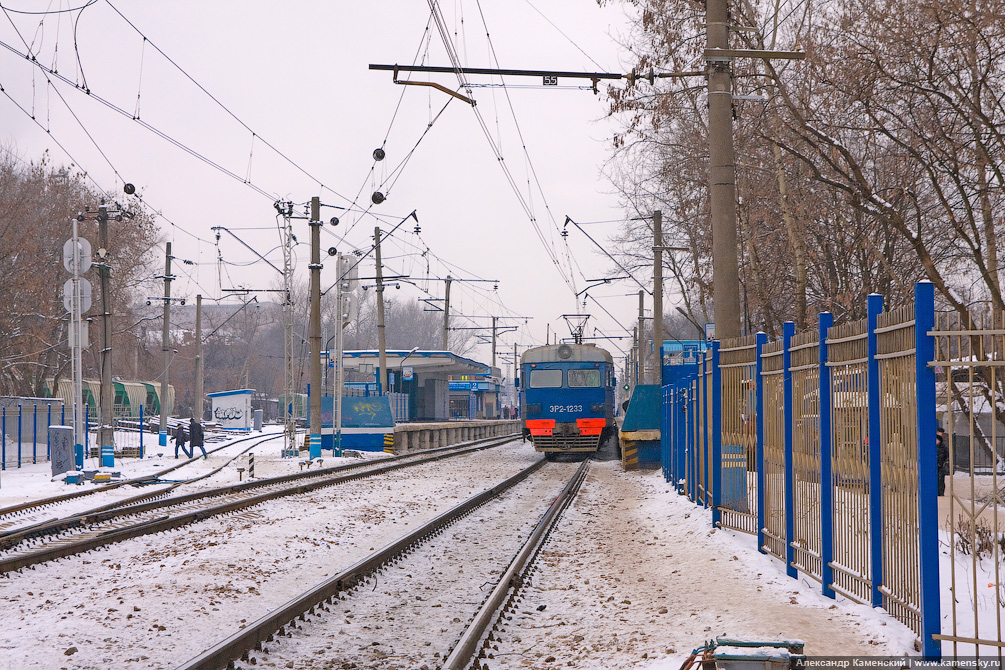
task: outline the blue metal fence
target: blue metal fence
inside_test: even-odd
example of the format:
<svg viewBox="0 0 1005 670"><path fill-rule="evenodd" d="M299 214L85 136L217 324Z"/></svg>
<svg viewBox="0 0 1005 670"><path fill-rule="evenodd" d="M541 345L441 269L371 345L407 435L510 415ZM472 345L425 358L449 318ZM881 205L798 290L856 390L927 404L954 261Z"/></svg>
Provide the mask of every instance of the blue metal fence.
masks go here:
<svg viewBox="0 0 1005 670"><path fill-rule="evenodd" d="M32 403L20 402L14 405L0 407L0 469L19 468L23 465L49 461L51 456L48 425L66 425L67 408L61 403L57 412L53 412L53 403ZM142 457L144 452L144 425L143 408L139 407L139 419L123 417L115 418L115 453L121 457ZM97 424L91 422L90 404L85 404L83 414L84 423L88 428L84 434L85 454L93 455L90 451L92 440L96 440ZM58 417L58 423L53 422Z"/></svg>
<svg viewBox="0 0 1005 670"><path fill-rule="evenodd" d="M712 524L756 534L758 549L782 561L789 576L806 575L820 582L823 594L834 598L835 593L884 608L915 631L927 656L939 655L939 601L935 447L936 423L932 284L917 284L914 305L883 315L881 296L869 296L867 320L834 328L831 314L821 314L815 330L796 334L794 324L785 323L781 339L770 343L764 334L714 343L699 367L664 365L662 459L664 476L695 503L712 506Z"/></svg>

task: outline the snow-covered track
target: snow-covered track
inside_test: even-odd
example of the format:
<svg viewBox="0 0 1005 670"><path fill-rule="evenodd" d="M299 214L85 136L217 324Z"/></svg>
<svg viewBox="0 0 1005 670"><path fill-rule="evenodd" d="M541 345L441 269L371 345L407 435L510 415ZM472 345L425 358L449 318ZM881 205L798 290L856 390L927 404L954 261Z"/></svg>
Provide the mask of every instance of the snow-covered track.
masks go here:
<svg viewBox="0 0 1005 670"><path fill-rule="evenodd" d="M496 637L504 632L508 618L507 611L520 601L519 590L526 581L535 557L559 519L563 510L572 502L586 476L590 460L585 460L544 515L484 603L441 666L441 670L466 670L470 668L481 669L481 662L491 655Z"/></svg>
<svg viewBox="0 0 1005 670"><path fill-rule="evenodd" d="M503 445L513 440L513 436L503 436L370 462L352 464L264 479L93 513L80 514L12 532L0 538L0 574L86 551L105 545L176 528L217 515L231 513L277 498L309 492L320 488L387 473L399 469Z"/></svg>
<svg viewBox="0 0 1005 670"><path fill-rule="evenodd" d="M107 492L126 486L141 486L150 484L177 470L203 457L194 456L167 468L141 477L102 484L95 484L84 489L61 495L30 501L0 509L0 537L9 534L10 530L3 532L21 518L43 509L47 509L86 497ZM94 508L89 512L99 512L133 504L164 494L162 490L116 501ZM206 450L211 454L244 442L255 441L253 446L269 440L281 438L282 434L264 437L257 435L231 440L225 444Z"/></svg>
<svg viewBox="0 0 1005 670"><path fill-rule="evenodd" d="M179 666L177 670L218 670L235 667L240 658L255 666L259 662L250 656L269 652L269 644L275 647L282 644L282 638L291 636L294 631L304 626L300 623L332 616L332 607L347 598L369 578L399 562L407 565L407 554L419 550L422 545L434 539L449 526L518 484L546 465L545 459L541 458L527 468L503 481L475 495L393 542L299 595ZM368 593L361 593L360 597L365 601Z"/></svg>

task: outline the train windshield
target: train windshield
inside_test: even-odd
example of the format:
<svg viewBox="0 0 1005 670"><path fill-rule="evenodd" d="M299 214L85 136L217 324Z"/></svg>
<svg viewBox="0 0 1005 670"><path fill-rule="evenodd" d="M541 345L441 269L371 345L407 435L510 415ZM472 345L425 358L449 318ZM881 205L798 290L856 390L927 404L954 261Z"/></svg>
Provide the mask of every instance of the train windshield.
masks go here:
<svg viewBox="0 0 1005 670"><path fill-rule="evenodd" d="M585 387L601 387L601 373L599 369L570 369L568 372L568 384L570 388Z"/></svg>
<svg viewBox="0 0 1005 670"><path fill-rule="evenodd" d="M563 376L561 370L534 369L530 371L529 388L557 388L562 387Z"/></svg>

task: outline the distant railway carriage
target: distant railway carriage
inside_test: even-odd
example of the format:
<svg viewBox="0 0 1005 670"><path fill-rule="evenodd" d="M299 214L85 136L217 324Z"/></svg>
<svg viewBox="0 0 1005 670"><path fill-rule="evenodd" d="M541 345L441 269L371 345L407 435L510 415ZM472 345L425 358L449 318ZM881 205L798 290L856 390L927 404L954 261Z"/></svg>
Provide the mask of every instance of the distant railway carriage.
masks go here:
<svg viewBox="0 0 1005 670"><path fill-rule="evenodd" d="M530 348L521 356L520 393L523 412L523 435L531 440L536 450L543 452L549 457L564 452L593 453L614 436L616 430L613 418L614 388L614 371L612 355L593 344L562 344Z"/></svg>

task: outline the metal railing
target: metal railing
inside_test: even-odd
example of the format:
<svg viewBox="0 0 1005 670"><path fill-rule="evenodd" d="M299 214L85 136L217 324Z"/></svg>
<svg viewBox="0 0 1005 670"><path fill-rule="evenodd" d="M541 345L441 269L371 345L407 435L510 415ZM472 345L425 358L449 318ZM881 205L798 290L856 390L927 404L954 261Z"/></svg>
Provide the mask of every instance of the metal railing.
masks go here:
<svg viewBox="0 0 1005 670"><path fill-rule="evenodd" d="M665 367L664 414L662 442L664 474L697 503L712 506L712 524L757 535L757 549L780 560L791 577L801 574L820 582L824 596L839 595L884 608L916 633L927 656L940 653L939 519L936 486L936 373L951 381L940 386L959 405L965 399L971 406L970 464L987 461L994 472L1005 472L996 432L982 440L987 457L979 462L981 423L973 418L977 399L972 380L967 392L954 391L953 377L937 367L934 343L934 292L931 283L917 284L914 305L882 314L882 296L869 296L868 319L835 327L830 313L821 314L817 328L796 334L794 324L785 323L781 339L769 343L764 333L715 343L695 370ZM983 359L958 342L946 347L961 361L982 360L1005 366L1005 346L984 344ZM1004 398L987 373L981 374L987 398ZM1002 504L1002 491L969 508L976 514L986 513L992 499ZM999 606L1005 606L1005 590L995 572ZM991 532L1005 553L1005 537L996 525ZM1005 326L993 334L1005 336Z"/></svg>
<svg viewBox="0 0 1005 670"><path fill-rule="evenodd" d="M72 424L72 410L59 402L15 402L19 399L8 399L0 408L0 469L19 468L24 465L49 462L51 454L48 426ZM137 417L120 416L114 419L115 451L119 456L140 457L151 443L150 436L145 436L143 410L141 406ZM83 410L83 421L87 428L84 434L84 452L87 457L98 455L92 453L92 448L96 449L98 425L90 405L85 402ZM156 428L148 431L156 434Z"/></svg>

